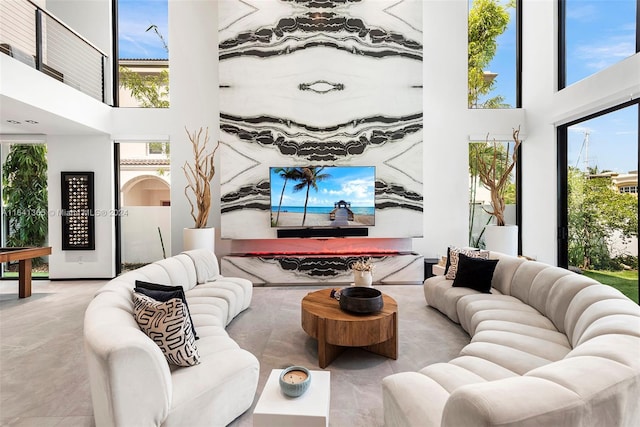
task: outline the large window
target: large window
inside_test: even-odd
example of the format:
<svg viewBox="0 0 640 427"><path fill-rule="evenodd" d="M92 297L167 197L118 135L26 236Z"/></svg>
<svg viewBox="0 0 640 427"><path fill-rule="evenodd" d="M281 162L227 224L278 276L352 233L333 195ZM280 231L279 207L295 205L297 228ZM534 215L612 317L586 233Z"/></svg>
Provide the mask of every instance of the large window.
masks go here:
<svg viewBox="0 0 640 427"><path fill-rule="evenodd" d="M118 26L118 42L119 80L118 107L169 108L169 102L168 25L168 0L117 0Z"/></svg>
<svg viewBox="0 0 640 427"><path fill-rule="evenodd" d="M520 7L521 0L469 0L468 39L468 108L512 108L520 106L519 83L518 45L520 38L518 34L518 11Z"/></svg>
<svg viewBox="0 0 640 427"><path fill-rule="evenodd" d="M46 144L36 143L0 143L0 167L2 183L0 191L0 217L2 221L0 237L0 247L40 247L48 245L48 227L49 213L48 209L47 150ZM37 277L48 277L48 256L32 260L32 276ZM18 262L0 264L0 278L18 278Z"/></svg>
<svg viewBox="0 0 640 427"><path fill-rule="evenodd" d="M633 300L638 301L638 197L637 193L638 175L638 132L640 120L639 103L635 102L560 127L558 132L559 148L560 209L559 216L559 265L580 269L587 275L619 289Z"/></svg>
<svg viewBox="0 0 640 427"><path fill-rule="evenodd" d="M560 35L559 40L560 64L559 89L566 87L624 59L638 52L638 0L560 0Z"/></svg>

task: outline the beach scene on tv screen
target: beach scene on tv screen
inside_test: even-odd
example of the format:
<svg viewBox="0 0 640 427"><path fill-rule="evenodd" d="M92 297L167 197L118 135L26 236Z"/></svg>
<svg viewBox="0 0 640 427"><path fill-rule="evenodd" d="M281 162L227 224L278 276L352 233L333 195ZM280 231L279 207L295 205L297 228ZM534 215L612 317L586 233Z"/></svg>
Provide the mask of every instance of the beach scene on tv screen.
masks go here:
<svg viewBox="0 0 640 427"><path fill-rule="evenodd" d="M375 222L375 166L310 166L308 167L270 167L271 215L271 227L330 227L373 226Z"/></svg>

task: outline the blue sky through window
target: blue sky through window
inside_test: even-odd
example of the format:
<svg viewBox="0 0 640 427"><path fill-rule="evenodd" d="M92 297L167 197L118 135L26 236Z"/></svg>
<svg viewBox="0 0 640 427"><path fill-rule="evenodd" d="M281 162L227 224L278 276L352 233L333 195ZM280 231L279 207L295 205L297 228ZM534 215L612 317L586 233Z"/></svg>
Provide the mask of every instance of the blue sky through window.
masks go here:
<svg viewBox="0 0 640 427"><path fill-rule="evenodd" d="M145 31L154 24L169 46L168 33L168 0L118 0L119 59L168 59L168 54L164 47L162 42L153 30Z"/></svg>

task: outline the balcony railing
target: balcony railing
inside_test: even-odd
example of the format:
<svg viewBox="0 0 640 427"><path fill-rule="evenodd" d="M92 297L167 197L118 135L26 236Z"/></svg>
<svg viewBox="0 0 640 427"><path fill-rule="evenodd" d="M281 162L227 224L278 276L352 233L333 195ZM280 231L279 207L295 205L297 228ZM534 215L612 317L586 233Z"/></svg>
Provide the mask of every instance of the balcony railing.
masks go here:
<svg viewBox="0 0 640 427"><path fill-rule="evenodd" d="M107 57L104 53L58 19L29 0L0 0L0 51L102 102L106 102L105 74Z"/></svg>

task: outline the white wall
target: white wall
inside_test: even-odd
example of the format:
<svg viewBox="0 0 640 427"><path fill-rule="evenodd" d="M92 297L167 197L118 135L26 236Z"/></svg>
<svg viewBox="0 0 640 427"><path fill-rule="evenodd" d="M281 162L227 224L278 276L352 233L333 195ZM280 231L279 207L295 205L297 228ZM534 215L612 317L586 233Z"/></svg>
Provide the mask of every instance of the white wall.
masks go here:
<svg viewBox="0 0 640 427"><path fill-rule="evenodd" d="M209 127L211 142L218 141L218 125L219 121L217 47L218 43L217 22L217 2L208 1L170 0L169 4L170 82L171 93L170 122L171 157L172 241L172 253L177 255L182 249L182 237L184 227L193 227L194 223L189 212L189 205L185 198L184 189L186 182L182 167L187 159L192 161L191 145L186 134L185 125L191 133L201 127ZM219 174L215 174L212 186L212 197L213 203L208 225L219 228L220 224L219 204L214 201L220 200ZM218 256L229 253L230 242L219 240L220 233L218 228L215 246ZM218 169L220 164L220 156L216 156L215 163Z"/></svg>
<svg viewBox="0 0 640 427"><path fill-rule="evenodd" d="M54 250L49 258L49 277L53 279L74 278L106 278L113 277L115 273L114 257L115 253L115 221L112 211L114 204L114 183L112 162L106 159L113 159L113 145L109 137L83 136L48 136L47 141L48 146L49 222L49 241ZM96 215L95 220L95 250L82 250L62 251L61 185L61 171L94 171L94 203Z"/></svg>

